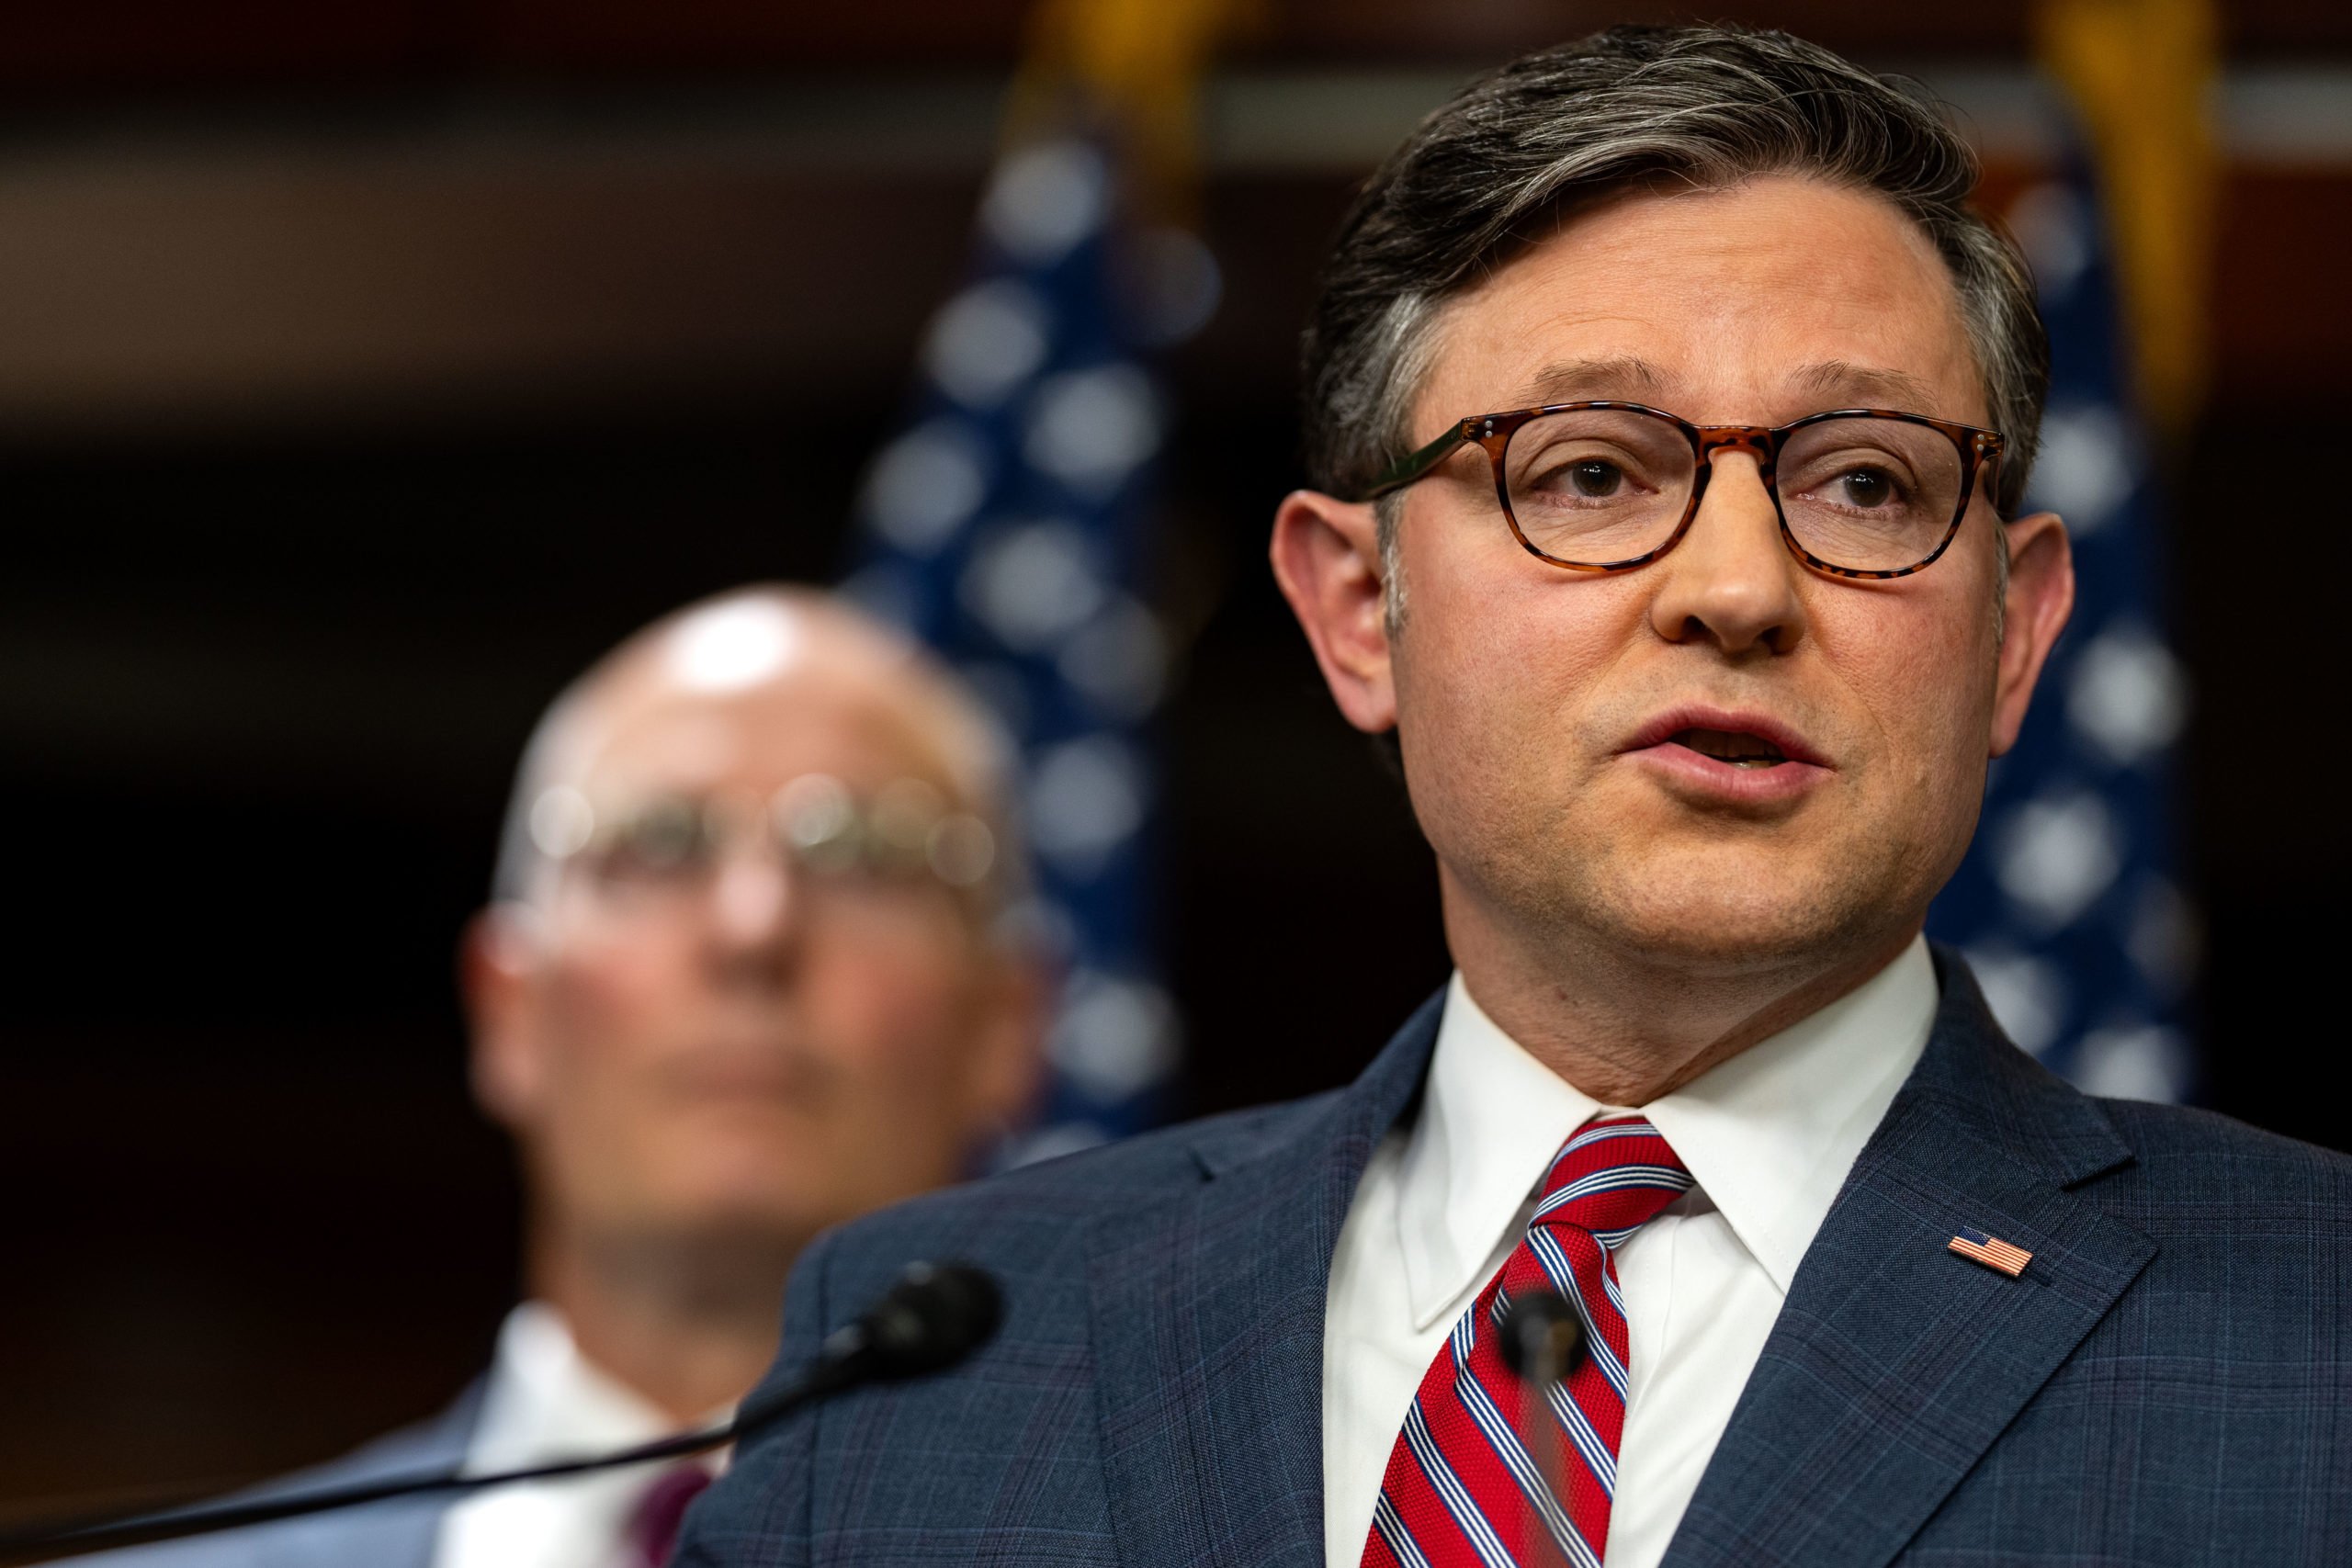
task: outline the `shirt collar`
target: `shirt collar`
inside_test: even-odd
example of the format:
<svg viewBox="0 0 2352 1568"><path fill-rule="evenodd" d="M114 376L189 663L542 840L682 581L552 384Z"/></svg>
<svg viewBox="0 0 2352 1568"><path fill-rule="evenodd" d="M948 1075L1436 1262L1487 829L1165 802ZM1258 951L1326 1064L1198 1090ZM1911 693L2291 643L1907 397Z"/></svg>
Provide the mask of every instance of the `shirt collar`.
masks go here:
<svg viewBox="0 0 2352 1568"><path fill-rule="evenodd" d="M1895 960L1852 992L1642 1109L1690 1171L1700 1190L1783 1294L1854 1160L1924 1050L1939 997L1925 939L1916 939ZM1450 985L1420 1112L1399 1166L1398 1249L1416 1325L1427 1329L1477 1284L1564 1140L1604 1107L1532 1057L1479 1008L1457 970Z"/></svg>
<svg viewBox="0 0 2352 1568"><path fill-rule="evenodd" d="M467 1468L476 1472L520 1466L650 1440L670 1434L675 1427L659 1408L582 1357L561 1315L548 1303L530 1300L513 1309L501 1328L481 1416L468 1450Z"/></svg>

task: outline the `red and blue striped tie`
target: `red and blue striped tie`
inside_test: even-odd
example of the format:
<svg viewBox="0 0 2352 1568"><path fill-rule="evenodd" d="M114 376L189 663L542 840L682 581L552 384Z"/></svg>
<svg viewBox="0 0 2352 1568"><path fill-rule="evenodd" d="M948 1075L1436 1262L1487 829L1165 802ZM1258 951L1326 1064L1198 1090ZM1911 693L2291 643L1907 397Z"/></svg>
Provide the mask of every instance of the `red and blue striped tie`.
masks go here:
<svg viewBox="0 0 2352 1568"><path fill-rule="evenodd" d="M1626 1324L1611 1250L1692 1184L1692 1178L1647 1120L1630 1117L1591 1122L1571 1136L1552 1163L1526 1234L1456 1325L1419 1385L1388 1463L1363 1561L1367 1568L1505 1568L1530 1562L1599 1568L1605 1550L1630 1365ZM1497 1344L1513 1296L1542 1289L1557 1292L1583 1320L1587 1348L1566 1380L1546 1392L1542 1414L1528 1410L1525 1386L1505 1364Z"/></svg>

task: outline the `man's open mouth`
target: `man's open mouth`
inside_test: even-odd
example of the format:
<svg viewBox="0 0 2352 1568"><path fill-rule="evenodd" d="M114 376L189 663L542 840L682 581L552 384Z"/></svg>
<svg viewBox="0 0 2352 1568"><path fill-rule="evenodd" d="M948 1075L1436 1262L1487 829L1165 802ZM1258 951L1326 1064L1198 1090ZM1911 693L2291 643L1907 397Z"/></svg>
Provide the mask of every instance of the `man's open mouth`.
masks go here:
<svg viewBox="0 0 2352 1568"><path fill-rule="evenodd" d="M1698 728L1685 728L1668 737L1668 744L1678 744L1701 754L1743 769L1770 768L1790 761L1786 753L1771 742L1750 733Z"/></svg>

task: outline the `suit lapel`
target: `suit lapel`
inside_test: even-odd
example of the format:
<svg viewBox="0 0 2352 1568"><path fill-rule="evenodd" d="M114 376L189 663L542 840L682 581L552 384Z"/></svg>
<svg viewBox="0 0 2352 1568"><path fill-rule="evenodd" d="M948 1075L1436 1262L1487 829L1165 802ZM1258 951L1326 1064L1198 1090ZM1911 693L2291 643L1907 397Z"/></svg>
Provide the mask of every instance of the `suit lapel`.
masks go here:
<svg viewBox="0 0 2352 1568"><path fill-rule="evenodd" d="M2000 1034L1965 968L1939 953L1944 999L1925 1056L1860 1156L1797 1273L1787 1301L1666 1558L1671 1568L1788 1563L1815 1568L1871 1568L1894 1557L2154 1255L2154 1243L2067 1190L2131 1159L2098 1106L2020 1055ZM1947 1243L1965 1224L2032 1251L2033 1259L2016 1280L1949 1252Z"/></svg>
<svg viewBox="0 0 2352 1568"><path fill-rule="evenodd" d="M255 1568L313 1568L322 1563L364 1564L368 1568L431 1568L441 1524L451 1504L447 1495L429 1495L389 1501L293 1520L254 1532ZM477 1382L445 1411L413 1427L389 1436L344 1459L288 1483L293 1490L437 1472L461 1463L479 1417L484 1383Z"/></svg>
<svg viewBox="0 0 2352 1568"><path fill-rule="evenodd" d="M1322 1348L1329 1269L1339 1232L1372 1151L1419 1089L1435 1037L1442 994L1420 1009L1351 1089L1277 1120L1215 1132L1194 1148L1206 1180L1155 1210L1100 1223L1091 1241L1091 1324L1111 1512L1125 1560L1170 1563L1322 1564Z"/></svg>
<svg viewBox="0 0 2352 1568"><path fill-rule="evenodd" d="M437 1543L440 1524L450 1505L445 1496L390 1501L352 1509L343 1515L305 1521L271 1535L256 1553L269 1568L311 1568L325 1562L365 1564L371 1568L430 1568Z"/></svg>

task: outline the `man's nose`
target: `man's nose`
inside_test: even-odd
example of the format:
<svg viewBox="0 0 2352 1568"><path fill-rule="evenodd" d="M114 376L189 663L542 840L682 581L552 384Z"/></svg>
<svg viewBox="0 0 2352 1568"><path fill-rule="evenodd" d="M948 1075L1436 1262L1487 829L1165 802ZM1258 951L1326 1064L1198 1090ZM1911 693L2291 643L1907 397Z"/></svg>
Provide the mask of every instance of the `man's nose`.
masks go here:
<svg viewBox="0 0 2352 1568"><path fill-rule="evenodd" d="M731 853L723 858L711 888L709 919L715 942L721 953L733 960L747 957L771 958L786 951L797 935L801 919L799 890L783 861L775 853Z"/></svg>
<svg viewBox="0 0 2352 1568"><path fill-rule="evenodd" d="M1682 540L1650 570L1661 572L1650 615L1658 634L1670 642L1712 641L1725 654L1787 653L1804 637L1806 624L1800 583L1804 570L1781 539L1778 513L1755 457L1743 451L1717 454L1702 504Z"/></svg>

